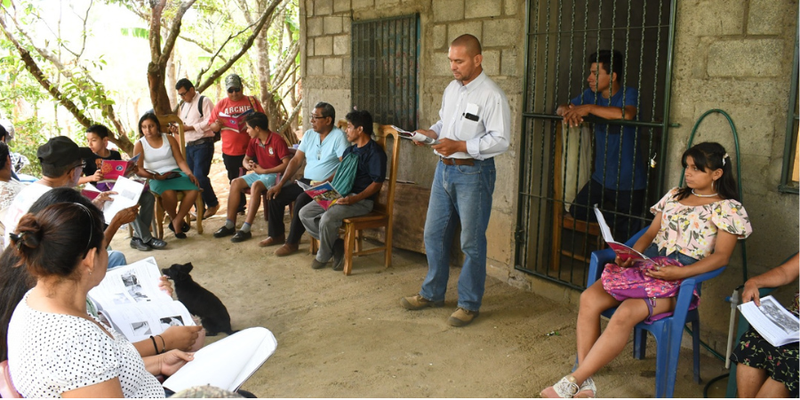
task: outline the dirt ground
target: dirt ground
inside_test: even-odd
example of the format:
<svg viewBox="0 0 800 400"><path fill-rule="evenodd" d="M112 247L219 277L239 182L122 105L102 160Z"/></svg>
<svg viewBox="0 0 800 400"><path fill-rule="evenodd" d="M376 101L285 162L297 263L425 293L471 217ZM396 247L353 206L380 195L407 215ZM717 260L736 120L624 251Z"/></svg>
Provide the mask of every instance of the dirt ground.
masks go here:
<svg viewBox="0 0 800 400"><path fill-rule="evenodd" d="M239 244L211 236L224 222L222 207L218 215L204 222L205 233L199 236L194 226L184 241L167 232L168 250L145 253L130 249L126 230L118 232L111 246L124 252L130 262L152 254L163 268L174 263L193 262L193 278L223 300L231 314L234 330L258 325L268 328L278 340L277 352L242 387L262 397L538 397L539 391L569 372L574 362L576 309L506 285L489 277L480 316L468 327L452 328L445 321L456 308L458 268L452 268L445 307L411 312L401 308L399 298L417 293L427 270L425 256L396 249L390 270L383 267L383 252L356 259L351 277L330 269L312 270L306 235L297 254L281 258L273 255L274 248L260 249L256 243L267 236L262 212L257 216L251 240ZM632 359L632 337L623 354L595 375L600 397L653 397L655 381L655 352L652 337L647 360ZM675 397L703 397L703 386L692 382L691 351L684 348L677 377ZM724 372L722 362L704 354L701 360L701 375L706 381ZM223 205L228 193L223 165L217 161L212 168L212 180ZM691 341L685 334L684 343Z"/></svg>

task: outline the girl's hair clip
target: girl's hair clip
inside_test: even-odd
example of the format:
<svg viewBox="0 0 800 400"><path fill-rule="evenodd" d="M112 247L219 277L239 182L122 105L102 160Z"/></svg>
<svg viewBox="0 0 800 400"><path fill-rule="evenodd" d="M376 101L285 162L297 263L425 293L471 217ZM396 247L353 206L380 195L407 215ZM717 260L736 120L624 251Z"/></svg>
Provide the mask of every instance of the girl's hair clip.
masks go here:
<svg viewBox="0 0 800 400"><path fill-rule="evenodd" d="M726 164L726 159L730 157L729 156L728 153L725 153L722 158L722 165L725 166Z"/></svg>

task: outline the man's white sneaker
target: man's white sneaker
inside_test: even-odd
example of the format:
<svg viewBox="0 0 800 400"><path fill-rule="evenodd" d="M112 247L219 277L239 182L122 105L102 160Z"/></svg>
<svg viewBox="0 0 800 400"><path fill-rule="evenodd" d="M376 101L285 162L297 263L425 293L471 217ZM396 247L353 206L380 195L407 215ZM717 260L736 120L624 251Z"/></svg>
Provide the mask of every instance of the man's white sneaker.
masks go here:
<svg viewBox="0 0 800 400"><path fill-rule="evenodd" d="M573 376L567 375L552 386L546 388L540 392L540 396L544 398L573 398L578 392L580 388Z"/></svg>

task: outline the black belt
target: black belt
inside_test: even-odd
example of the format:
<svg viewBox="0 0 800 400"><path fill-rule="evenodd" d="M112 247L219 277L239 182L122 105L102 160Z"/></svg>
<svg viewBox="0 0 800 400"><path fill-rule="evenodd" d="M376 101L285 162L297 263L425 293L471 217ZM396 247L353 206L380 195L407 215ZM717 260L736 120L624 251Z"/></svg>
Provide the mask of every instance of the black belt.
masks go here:
<svg viewBox="0 0 800 400"><path fill-rule="evenodd" d="M186 142L186 147L187 147L208 143L213 143L213 138L211 137L205 137L194 141Z"/></svg>
<svg viewBox="0 0 800 400"><path fill-rule="evenodd" d="M465 159L449 158L440 157L441 160L443 164L452 166L455 165L463 165L472 166L476 163L474 163L474 159L470 158Z"/></svg>

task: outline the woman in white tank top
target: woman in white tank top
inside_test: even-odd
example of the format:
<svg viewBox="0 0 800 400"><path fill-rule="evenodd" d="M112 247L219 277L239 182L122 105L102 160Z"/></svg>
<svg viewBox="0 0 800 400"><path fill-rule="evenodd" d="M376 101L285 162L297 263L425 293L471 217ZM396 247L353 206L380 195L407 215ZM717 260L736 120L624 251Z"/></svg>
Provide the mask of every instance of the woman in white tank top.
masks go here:
<svg viewBox="0 0 800 400"><path fill-rule="evenodd" d="M172 136L160 132L160 124L155 114L147 113L139 120L139 131L142 136L136 143L134 149L134 155L142 153L138 161L138 175L149 179L150 190L161 196L163 206L172 221L170 227L178 239L186 239L183 220L195 202L198 192L198 182L186 163L183 155L176 140ZM178 191L182 191L185 195L178 209Z"/></svg>

